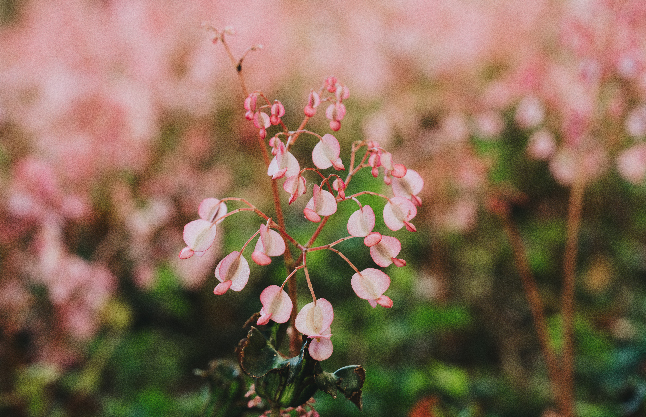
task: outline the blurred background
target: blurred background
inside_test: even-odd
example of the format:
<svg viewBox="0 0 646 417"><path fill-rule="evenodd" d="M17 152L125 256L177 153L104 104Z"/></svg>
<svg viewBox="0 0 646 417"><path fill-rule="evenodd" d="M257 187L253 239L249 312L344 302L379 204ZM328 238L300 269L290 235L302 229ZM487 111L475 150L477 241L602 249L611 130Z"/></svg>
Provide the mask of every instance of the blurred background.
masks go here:
<svg viewBox="0 0 646 417"><path fill-rule="evenodd" d="M234 348L247 331L241 325L260 308L259 294L265 286L284 280L283 262L252 269L250 282L243 292L214 297L214 266L228 252L238 249L259 226L250 216L226 220L215 245L205 257L179 261L183 225L197 217L197 208L203 197L244 197L271 214L269 183L256 147L255 130L244 118L243 98L234 69L223 50L200 25L232 26L237 34L228 38L235 55L258 43L264 48L246 57L243 67L249 86L285 103L287 126L297 128L309 91L331 74L349 87L348 112L337 135L346 162L352 140L375 140L424 178L423 204L415 221L418 233L397 232L408 267L390 267L392 309L372 309L349 289L350 270L336 256L311 256L311 269L317 293L335 305L334 355L322 365L331 371L348 364L362 364L367 371L362 414L348 401L317 394L317 409L322 416L557 416L529 309L501 221L489 209L492 194L513 196L512 219L519 229L546 307L551 344L560 343L560 297L568 196L577 169L583 169L587 178L577 271L575 331L576 351L576 408L579 416L646 416L646 187L646 3L640 0L501 1L469 0L327 1L0 0L0 416L258 416L261 411L245 411L247 383L236 369ZM360 268L374 266L363 246L346 243L341 249ZM331 223L319 240L325 243L342 237L349 212L340 211L338 224ZM314 230L295 209L288 225L304 240ZM380 192L380 182L365 174L355 183ZM309 125L313 131L330 133L321 113ZM206 370L215 359L210 379L195 374L194 369ZM366 198L378 214L384 203Z"/></svg>

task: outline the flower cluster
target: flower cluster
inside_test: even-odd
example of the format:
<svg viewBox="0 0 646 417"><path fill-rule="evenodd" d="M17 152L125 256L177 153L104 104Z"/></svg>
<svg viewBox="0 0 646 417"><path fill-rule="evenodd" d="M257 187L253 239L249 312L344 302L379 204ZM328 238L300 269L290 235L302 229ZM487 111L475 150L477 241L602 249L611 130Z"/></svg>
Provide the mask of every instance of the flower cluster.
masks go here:
<svg viewBox="0 0 646 417"><path fill-rule="evenodd" d="M405 260L398 257L401 250L401 242L396 237L384 235L374 230L376 217L373 208L360 202L361 196L371 194L384 199L383 220L387 228L394 231L404 228L412 233L416 231L413 220L422 201L418 196L423 186L423 180L417 172L393 161L393 156L374 141L358 141L353 144L348 172L343 178L338 174L346 169L341 157L341 147L336 137L329 133L322 136L303 128L308 120L316 114L317 107L324 101L330 102L325 114L333 131L338 130L346 111L343 101L349 97L349 90L334 77L328 77L318 91L311 90L304 109L305 119L298 130L289 130L282 121L286 109L279 100L270 101L262 92L253 92L244 99L245 116L258 130L258 135L264 146L268 145L273 157L267 167L267 174L272 181L282 181L288 205L307 193L311 196L301 214L308 220L318 225L307 244L299 243L286 229L245 199L232 197L220 199L210 198L203 200L198 209L199 218L186 224L183 237L187 246L180 251L180 259L204 255L214 242L219 224L232 215L242 212L252 212L263 219L258 229L241 248L226 255L216 266L215 275L219 283L214 290L215 295L225 294L228 290L241 291L249 280L251 269L244 253L247 246L257 238L251 258L254 263L261 266L269 265L274 257L283 256L289 243L300 253L299 260L280 286L273 284L266 287L260 295L261 307L256 325L265 325L272 321L283 324L290 320L296 302L283 288L302 269L313 300L301 308L293 322L294 329L313 340L309 344L310 355L317 360L327 359L333 352L331 325L334 318L334 308L328 300L316 297L310 277L307 261L308 253L319 250L328 250L341 256L355 272L349 284L359 298L367 300L373 308L378 305L388 308L393 307L393 301L384 294L390 286L390 277L380 269L368 268L361 271L335 246L351 238L362 238L375 264L383 269L393 264L399 267L406 266ZM335 215L339 204L358 204L358 209L347 219L347 235L324 246L312 246L330 216ZM359 191L349 195L348 188L357 172L364 168L369 169L376 178L382 168L384 182L392 191L392 197L369 191ZM303 168L291 150L296 144L305 142L301 135L313 136L316 140L311 152L311 165ZM226 205L230 202L240 202L243 206L229 212ZM271 126L278 126L278 131L265 142Z"/></svg>

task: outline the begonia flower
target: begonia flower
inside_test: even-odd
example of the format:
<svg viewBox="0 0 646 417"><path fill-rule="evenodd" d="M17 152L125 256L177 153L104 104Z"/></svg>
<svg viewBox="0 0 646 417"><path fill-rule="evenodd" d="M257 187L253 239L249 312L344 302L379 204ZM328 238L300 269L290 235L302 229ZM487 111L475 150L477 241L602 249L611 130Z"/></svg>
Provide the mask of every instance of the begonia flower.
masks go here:
<svg viewBox="0 0 646 417"><path fill-rule="evenodd" d="M396 258L401 250L401 243L397 238L389 236L381 236L379 242L370 246L370 254L374 262L381 267L386 267L393 263L397 266L405 266L405 260Z"/></svg>
<svg viewBox="0 0 646 417"><path fill-rule="evenodd" d="M313 339L309 347L310 355L315 359L321 361L330 357L332 353L333 347L330 339L331 335L330 330L330 326L333 320L334 316L332 305L326 299L320 298L304 306L298 314L295 321L296 329L301 333Z"/></svg>
<svg viewBox="0 0 646 417"><path fill-rule="evenodd" d="M403 197L409 199L417 206L421 206L421 200L417 195L423 189L424 182L421 176L415 171L409 168L403 178L394 177L392 181L392 186L393 194L397 197Z"/></svg>
<svg viewBox="0 0 646 417"><path fill-rule="evenodd" d="M412 232L416 231L415 226L409 221L417 215L417 208L410 200L403 197L392 197L384 207L383 214L384 222L388 228L394 231L398 230L405 226L407 230Z"/></svg>
<svg viewBox="0 0 646 417"><path fill-rule="evenodd" d="M345 191L347 186L346 185L344 181L340 178L336 178L333 182L332 186L334 190L338 192L338 197L341 199L345 199Z"/></svg>
<svg viewBox="0 0 646 417"><path fill-rule="evenodd" d="M330 104L326 110L326 117L330 120L329 124L331 129L334 131L338 131L341 125L340 122L344 117L346 113L346 109L345 105L341 102L335 102L337 103Z"/></svg>
<svg viewBox="0 0 646 417"><path fill-rule="evenodd" d="M353 213L348 220L347 227L348 232L351 236L360 237L367 237L375 226L375 215L373 210L368 204Z"/></svg>
<svg viewBox="0 0 646 417"><path fill-rule="evenodd" d="M291 204L300 196L306 193L307 190L305 178L300 175L295 175L286 179L283 185L283 189L290 194L290 198L288 203Z"/></svg>
<svg viewBox="0 0 646 417"><path fill-rule="evenodd" d="M304 214L307 219L313 222L318 222L321 220L321 216L329 216L335 213L337 209L337 205L335 197L329 192L322 189L317 185L314 185L313 192L313 196L307 204L304 210Z"/></svg>
<svg viewBox="0 0 646 417"><path fill-rule="evenodd" d="M339 156L340 154L340 146L337 139L332 134L325 134L313 149L312 154L313 164L320 169L325 169L333 166L337 170L345 169Z"/></svg>
<svg viewBox="0 0 646 417"><path fill-rule="evenodd" d="M198 209L198 214L200 219L192 221L185 225L183 234L183 238L187 246L181 250L179 257L182 259L187 259L194 255L201 256L211 247L217 234L216 221L227 213L227 208L225 203L215 198L207 198L202 201Z"/></svg>
<svg viewBox="0 0 646 417"><path fill-rule="evenodd" d="M263 307L260 312L261 315L257 322L258 325L266 325L270 319L278 323L284 323L289 320L293 306L292 302L288 295L281 287L274 285L270 285L261 292L260 299Z"/></svg>
<svg viewBox="0 0 646 417"><path fill-rule="evenodd" d="M259 265L267 265L271 263L270 257L275 256L279 256L284 253L286 248L285 243L281 235L277 231L270 229L263 223L260 227L260 237L257 242L252 256L252 260Z"/></svg>
<svg viewBox="0 0 646 417"><path fill-rule="evenodd" d="M270 121L272 125L276 125L280 124L281 120L281 119L285 114L285 110L284 106L280 101L276 100L275 101L271 108L271 112Z"/></svg>
<svg viewBox="0 0 646 417"><path fill-rule="evenodd" d="M308 97L308 103L304 109L304 114L308 117L313 117L316 113L316 109L319 105L321 100L319 95L316 91L311 91Z"/></svg>
<svg viewBox="0 0 646 417"><path fill-rule="evenodd" d="M273 179L278 179L284 177L290 178L290 177L298 175L300 171L300 166L296 158L288 151L283 143L279 142L278 146L276 147L277 153L270 163L267 173Z"/></svg>
<svg viewBox="0 0 646 417"><path fill-rule="evenodd" d="M249 266L247 261L239 251L234 251L221 260L218 264L215 270L215 277L221 282L214 288L214 294L219 295L226 293L230 289L237 291L242 290L246 284L248 280L250 272Z"/></svg>
<svg viewBox="0 0 646 417"><path fill-rule="evenodd" d="M373 308L379 305L388 308L392 307L393 303L391 299L383 294L390 286L390 280L389 276L380 270L372 268L367 268L360 272L355 273L350 281L353 289L359 298L367 300Z"/></svg>

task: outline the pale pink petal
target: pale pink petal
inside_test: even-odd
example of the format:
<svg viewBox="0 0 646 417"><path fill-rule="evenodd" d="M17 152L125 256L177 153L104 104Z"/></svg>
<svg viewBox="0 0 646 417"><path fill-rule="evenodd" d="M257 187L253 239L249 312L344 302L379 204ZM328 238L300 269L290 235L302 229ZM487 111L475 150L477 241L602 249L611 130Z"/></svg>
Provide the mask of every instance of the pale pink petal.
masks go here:
<svg viewBox="0 0 646 417"><path fill-rule="evenodd" d="M367 268L360 272L354 274L351 280L351 284L353 289L359 298L377 301L389 287L390 283L390 279L387 274L386 274L380 270L372 268Z"/></svg>
<svg viewBox="0 0 646 417"><path fill-rule="evenodd" d="M329 192L320 188L318 185L314 185L313 193L313 197L309 201L306 207L320 216L327 216L331 215L335 213L337 209L337 205L335 197Z"/></svg>
<svg viewBox="0 0 646 417"><path fill-rule="evenodd" d="M622 151L617 158L617 168L620 175L625 179L635 184L639 184L643 181L646 174L646 143L640 143Z"/></svg>
<svg viewBox="0 0 646 417"><path fill-rule="evenodd" d="M321 221L321 217L318 214L308 207L307 206L304 210L304 215L308 220L312 222L317 223Z"/></svg>
<svg viewBox="0 0 646 417"><path fill-rule="evenodd" d="M319 337L327 330L328 330L333 320L334 316L332 305L326 300L320 297L316 302L312 302L304 306L298 314L295 321L296 329L300 332L311 337Z"/></svg>
<svg viewBox="0 0 646 417"><path fill-rule="evenodd" d="M216 225L204 219L199 219L190 222L184 226L183 238L188 247L193 250L196 255L201 256L211 247L215 239L217 231Z"/></svg>
<svg viewBox="0 0 646 417"><path fill-rule="evenodd" d="M292 302L287 293L278 286L274 285L266 287L260 295L260 299L263 306L261 311L261 315L269 315L271 320L273 320L278 323L284 323L289 320L293 306Z"/></svg>
<svg viewBox="0 0 646 417"><path fill-rule="evenodd" d="M313 359L318 361L322 361L329 358L333 351L333 344L329 338L314 338L310 343L309 352Z"/></svg>
<svg viewBox="0 0 646 417"><path fill-rule="evenodd" d="M405 224L407 222L416 216L417 212L417 208L409 199L402 197L394 197L389 200L388 203L384 206L383 215L384 222L388 228L394 231L401 229Z"/></svg>
<svg viewBox="0 0 646 417"><path fill-rule="evenodd" d="M343 169L343 165L339 159L340 151L340 146L337 139L332 134L325 134L322 138L315 146L312 152L312 158L315 166L320 169L325 169L333 166L337 169Z"/></svg>
<svg viewBox="0 0 646 417"><path fill-rule="evenodd" d="M371 247L378 244L381 240L382 239L382 235L378 232L370 232L364 239L364 244L369 247Z"/></svg>
<svg viewBox="0 0 646 417"><path fill-rule="evenodd" d="M307 191L305 178L299 175L297 175L286 179L283 185L284 190L290 194L289 204L293 203L299 196L303 195Z"/></svg>
<svg viewBox="0 0 646 417"><path fill-rule="evenodd" d="M398 197L402 197L406 198L411 199L412 196L415 196L422 190L424 182L420 175L415 171L409 168L403 178L396 178L396 177L392 179L392 187L394 195Z"/></svg>
<svg viewBox="0 0 646 417"><path fill-rule="evenodd" d="M369 235L375 225L375 215L373 210L368 204L352 214L348 220L347 227L348 232L351 236L360 237L364 237Z"/></svg>
<svg viewBox="0 0 646 417"><path fill-rule="evenodd" d="M194 255L194 251L189 247L187 246L180 251L179 258L182 259L187 259L193 256Z"/></svg>
<svg viewBox="0 0 646 417"><path fill-rule="evenodd" d="M382 236L381 240L376 244L370 247L370 254L374 262L381 267L386 267L393 263L393 259L398 255L401 249L401 244L399 240L393 237L387 236Z"/></svg>
<svg viewBox="0 0 646 417"><path fill-rule="evenodd" d="M263 266L268 265L271 263L271 259L268 255L263 252L256 249L252 254L252 260L257 264Z"/></svg>
<svg viewBox="0 0 646 417"><path fill-rule="evenodd" d="M213 223L219 218L227 213L227 207L225 203L215 198L207 198L202 201L199 206L198 211L200 218L208 221Z"/></svg>
<svg viewBox="0 0 646 417"><path fill-rule="evenodd" d="M214 294L217 295L221 295L227 292L232 285L232 281L226 281L217 285L214 289Z"/></svg>
<svg viewBox="0 0 646 417"><path fill-rule="evenodd" d="M281 143L278 147L276 156L272 160L268 168L267 174L274 179L282 178L283 176L288 178L299 174L300 170L300 166L296 158L291 153L287 151L283 143Z"/></svg>
<svg viewBox="0 0 646 417"><path fill-rule="evenodd" d="M231 289L235 291L239 291L243 289L247 282L249 277L250 271L248 263L244 257L238 251L234 251L221 260L218 264L215 270L215 276L220 282L232 281Z"/></svg>

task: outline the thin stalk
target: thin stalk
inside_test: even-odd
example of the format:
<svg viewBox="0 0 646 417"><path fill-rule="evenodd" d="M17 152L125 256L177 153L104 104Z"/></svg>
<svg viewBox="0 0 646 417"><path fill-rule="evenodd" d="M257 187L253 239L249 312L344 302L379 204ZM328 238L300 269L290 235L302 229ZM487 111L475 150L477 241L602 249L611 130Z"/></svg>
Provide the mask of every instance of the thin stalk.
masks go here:
<svg viewBox="0 0 646 417"><path fill-rule="evenodd" d="M574 417L574 349L573 345L575 298L576 264L578 252L578 242L585 185L584 178L580 174L571 189L568 211L567 236L564 258L564 281L562 297L563 343L562 376L562 390L564 408L562 412L564 417Z"/></svg>
<svg viewBox="0 0 646 417"><path fill-rule="evenodd" d="M551 389L555 399L559 405L563 408L563 399L561 387L561 378L557 358L554 351L550 346L546 320L543 303L534 277L529 266L525 247L519 232L511 220L506 210L501 216L505 230L511 245L516 266L522 281L525 294L529 305L533 320L536 333L539 340L540 348L545 358Z"/></svg>

